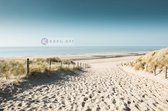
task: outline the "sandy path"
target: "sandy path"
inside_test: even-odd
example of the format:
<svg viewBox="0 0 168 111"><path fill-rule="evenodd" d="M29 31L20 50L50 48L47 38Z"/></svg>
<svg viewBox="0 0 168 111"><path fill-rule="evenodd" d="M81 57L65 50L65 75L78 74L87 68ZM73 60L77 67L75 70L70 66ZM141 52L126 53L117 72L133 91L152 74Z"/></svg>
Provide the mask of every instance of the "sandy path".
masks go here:
<svg viewBox="0 0 168 111"><path fill-rule="evenodd" d="M52 111L107 111L105 110L114 111L118 110L121 111L125 110L128 111L130 110L135 111L141 110L143 111L147 110L166 111L168 108L168 86L164 86L164 85L142 77L130 74L124 71L118 64L124 60L116 59L111 59L110 62L92 61L84 61L90 63L91 68L86 72L80 76L73 76L69 78L69 81L62 81L58 84L59 83L54 83L50 84L37 86L16 95L15 95L13 99L3 103L1 103L4 109L8 111L12 110L28 110L33 111L31 110Z"/></svg>

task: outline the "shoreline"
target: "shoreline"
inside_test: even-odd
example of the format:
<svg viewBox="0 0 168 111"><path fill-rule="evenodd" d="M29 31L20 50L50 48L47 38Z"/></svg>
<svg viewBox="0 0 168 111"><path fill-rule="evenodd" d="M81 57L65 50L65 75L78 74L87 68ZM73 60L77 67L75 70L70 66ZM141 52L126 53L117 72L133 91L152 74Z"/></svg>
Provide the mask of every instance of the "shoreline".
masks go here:
<svg viewBox="0 0 168 111"><path fill-rule="evenodd" d="M96 59L111 58L125 57L128 56L138 56L143 55L149 51L145 51L143 52L124 52L118 53L114 52L106 53L91 53L81 54L77 54L61 55L47 55L37 56L39 55L33 56L21 56L5 57L0 57L0 60L11 59L20 59L31 58L29 59L38 58L47 58L58 57L63 59L67 59L76 60L74 61L79 60L85 60Z"/></svg>

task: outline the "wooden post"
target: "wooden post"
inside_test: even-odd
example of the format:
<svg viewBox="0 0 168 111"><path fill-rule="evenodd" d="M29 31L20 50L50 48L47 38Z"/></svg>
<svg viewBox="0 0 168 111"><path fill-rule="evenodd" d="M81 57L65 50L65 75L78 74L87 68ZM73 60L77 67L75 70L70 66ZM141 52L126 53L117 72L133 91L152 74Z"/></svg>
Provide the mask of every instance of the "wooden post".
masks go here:
<svg viewBox="0 0 168 111"><path fill-rule="evenodd" d="M61 69L62 67L62 60L61 62Z"/></svg>
<svg viewBox="0 0 168 111"><path fill-rule="evenodd" d="M165 70L165 79L167 79L167 69L168 69L166 65Z"/></svg>
<svg viewBox="0 0 168 111"><path fill-rule="evenodd" d="M75 64L73 64L73 70L75 68Z"/></svg>
<svg viewBox="0 0 168 111"><path fill-rule="evenodd" d="M49 69L51 72L51 59L49 59Z"/></svg>
<svg viewBox="0 0 168 111"><path fill-rule="evenodd" d="M77 67L79 67L79 62L77 62Z"/></svg>
<svg viewBox="0 0 168 111"><path fill-rule="evenodd" d="M146 72L148 68L148 64L146 64L145 66L145 70Z"/></svg>
<svg viewBox="0 0 168 111"><path fill-rule="evenodd" d="M158 66L154 65L154 76L156 76L156 71L157 67Z"/></svg>
<svg viewBox="0 0 168 111"><path fill-rule="evenodd" d="M27 75L29 75L29 58L27 58L27 69L26 72L27 70Z"/></svg>
<svg viewBox="0 0 168 111"><path fill-rule="evenodd" d="M70 68L70 63L68 63L68 68Z"/></svg>

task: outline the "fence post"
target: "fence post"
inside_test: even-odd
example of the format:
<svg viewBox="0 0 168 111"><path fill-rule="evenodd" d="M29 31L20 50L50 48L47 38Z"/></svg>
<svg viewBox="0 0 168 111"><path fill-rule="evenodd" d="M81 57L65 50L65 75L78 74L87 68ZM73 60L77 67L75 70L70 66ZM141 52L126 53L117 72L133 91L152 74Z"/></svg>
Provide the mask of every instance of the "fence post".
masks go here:
<svg viewBox="0 0 168 111"><path fill-rule="evenodd" d="M79 62L77 62L77 67L79 67Z"/></svg>
<svg viewBox="0 0 168 111"><path fill-rule="evenodd" d="M51 59L49 59L49 69L51 72Z"/></svg>
<svg viewBox="0 0 168 111"><path fill-rule="evenodd" d="M146 64L145 66L145 70L146 72L148 68L148 64Z"/></svg>
<svg viewBox="0 0 168 111"><path fill-rule="evenodd" d="M156 71L157 67L158 66L154 65L154 76L156 76Z"/></svg>
<svg viewBox="0 0 168 111"><path fill-rule="evenodd" d="M62 60L61 62L61 69L62 67Z"/></svg>
<svg viewBox="0 0 168 111"><path fill-rule="evenodd" d="M165 68L165 79L167 79L167 65Z"/></svg>
<svg viewBox="0 0 168 111"><path fill-rule="evenodd" d="M75 64L73 64L73 70L75 68Z"/></svg>
<svg viewBox="0 0 168 111"><path fill-rule="evenodd" d="M27 75L29 75L29 58L27 58L27 68L26 66Z"/></svg>
<svg viewBox="0 0 168 111"><path fill-rule="evenodd" d="M68 68L70 68L70 64L68 62Z"/></svg>

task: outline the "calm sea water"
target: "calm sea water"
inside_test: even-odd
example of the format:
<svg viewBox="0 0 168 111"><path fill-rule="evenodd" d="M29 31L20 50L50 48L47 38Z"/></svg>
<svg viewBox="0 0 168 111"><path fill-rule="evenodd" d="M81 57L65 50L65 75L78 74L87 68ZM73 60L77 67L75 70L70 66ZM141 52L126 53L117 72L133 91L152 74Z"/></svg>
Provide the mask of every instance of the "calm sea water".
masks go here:
<svg viewBox="0 0 168 111"><path fill-rule="evenodd" d="M101 53L114 53L137 52L143 52L150 51L163 48L165 47L161 46L128 46L81 46L79 47L1 47L0 50L0 57L15 57L30 56L34 56L57 55L73 55L84 54Z"/></svg>

